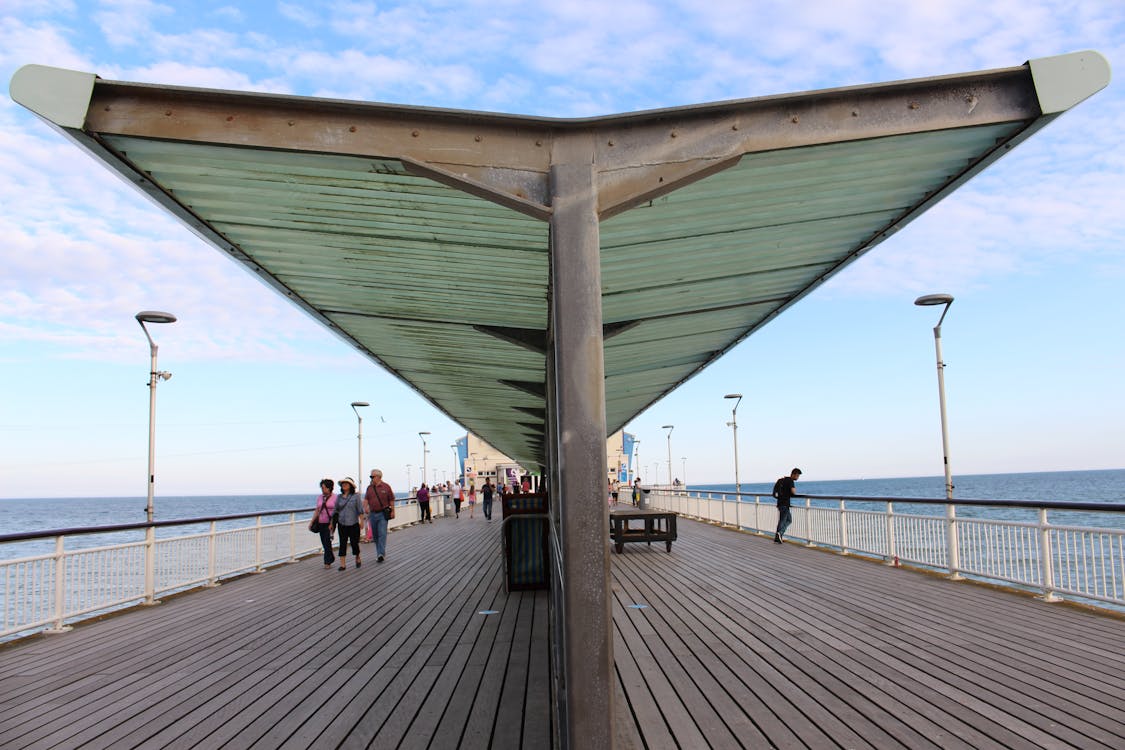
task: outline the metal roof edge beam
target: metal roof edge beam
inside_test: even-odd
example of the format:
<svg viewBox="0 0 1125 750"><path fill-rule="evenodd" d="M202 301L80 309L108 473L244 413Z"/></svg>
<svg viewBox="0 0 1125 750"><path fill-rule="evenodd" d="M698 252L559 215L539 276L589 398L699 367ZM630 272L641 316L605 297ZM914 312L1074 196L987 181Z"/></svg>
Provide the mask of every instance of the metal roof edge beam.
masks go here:
<svg viewBox="0 0 1125 750"><path fill-rule="evenodd" d="M599 193L599 217L604 220L672 192L685 186L734 166L740 162L742 155L715 159L700 159L685 163L667 163L648 165L627 171L626 175L612 172L603 173Z"/></svg>
<svg viewBox="0 0 1125 750"><path fill-rule="evenodd" d="M536 219L547 221L551 214L551 208L538 202L520 197L497 187L489 185L464 175L460 175L408 157L402 157L401 161L409 173L430 179L444 185L509 208Z"/></svg>
<svg viewBox="0 0 1125 750"><path fill-rule="evenodd" d="M545 354L547 350L546 331L534 329L481 325L473 325L472 329L485 334L522 347L540 355ZM540 392L538 396L542 397L544 393Z"/></svg>
<svg viewBox="0 0 1125 750"><path fill-rule="evenodd" d="M1061 113L1083 101L1107 86L1110 82L1111 72L1108 61L1096 51L1086 50L1067 54L1029 60L1027 64L1030 69L1040 107L1044 115Z"/></svg>

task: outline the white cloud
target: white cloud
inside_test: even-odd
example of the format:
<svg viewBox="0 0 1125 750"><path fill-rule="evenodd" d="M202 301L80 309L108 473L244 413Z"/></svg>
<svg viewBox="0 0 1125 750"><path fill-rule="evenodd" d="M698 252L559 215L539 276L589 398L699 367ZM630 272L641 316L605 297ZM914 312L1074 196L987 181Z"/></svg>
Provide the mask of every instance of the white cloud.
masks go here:
<svg viewBox="0 0 1125 750"><path fill-rule="evenodd" d="M154 22L174 14L174 8L149 0L102 0L101 5L102 9L92 14L102 32L104 38L114 48L126 48L150 44L154 33Z"/></svg>

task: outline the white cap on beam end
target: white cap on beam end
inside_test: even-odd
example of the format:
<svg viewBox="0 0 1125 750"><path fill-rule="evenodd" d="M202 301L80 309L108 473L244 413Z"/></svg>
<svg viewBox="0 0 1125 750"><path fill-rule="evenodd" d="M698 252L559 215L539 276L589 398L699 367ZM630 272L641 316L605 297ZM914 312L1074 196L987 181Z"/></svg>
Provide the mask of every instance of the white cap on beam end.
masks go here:
<svg viewBox="0 0 1125 750"><path fill-rule="evenodd" d="M1061 113L1071 108L1107 86L1110 81L1111 73L1108 61L1099 52L1087 50L1058 56L1033 59L1028 61L1040 106L1044 115Z"/></svg>
<svg viewBox="0 0 1125 750"><path fill-rule="evenodd" d="M13 76L10 83L10 95L14 101L59 127L81 130L84 125L96 77L94 74L40 65L31 64L21 67Z"/></svg>

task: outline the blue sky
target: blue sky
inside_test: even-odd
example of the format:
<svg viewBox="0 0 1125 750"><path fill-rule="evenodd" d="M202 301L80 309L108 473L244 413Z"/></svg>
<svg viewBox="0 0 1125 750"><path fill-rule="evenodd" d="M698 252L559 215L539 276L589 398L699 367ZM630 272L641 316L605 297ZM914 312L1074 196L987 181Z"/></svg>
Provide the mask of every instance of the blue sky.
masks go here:
<svg viewBox="0 0 1125 750"><path fill-rule="evenodd" d="M1125 318L1125 94L1116 80L633 422L645 473L667 477L665 424L672 423L673 471L693 484L733 481L729 392L741 392L739 456L743 482L766 481L799 464L806 479L939 475L941 451L932 332L939 310L911 305L917 295L944 291L957 297L943 326L953 474L1125 467L1125 349L1121 332ZM141 309L169 310L179 322L154 328L162 368L175 373L158 394L157 495L315 492L318 478L355 473L355 399L372 402L364 421L365 468L380 465L397 490L419 480L422 429L431 431L429 468L452 472L451 442L464 431L183 228L5 96L0 112L0 497L144 495L147 452L147 342L132 316ZM0 79L31 62L71 68L113 79L556 116L594 115L1019 65L1030 58L1095 48L1120 70L1125 56L1125 7L1119 0L892 3L855 0L789 2L514 2L197 2L6 0L0 4Z"/></svg>

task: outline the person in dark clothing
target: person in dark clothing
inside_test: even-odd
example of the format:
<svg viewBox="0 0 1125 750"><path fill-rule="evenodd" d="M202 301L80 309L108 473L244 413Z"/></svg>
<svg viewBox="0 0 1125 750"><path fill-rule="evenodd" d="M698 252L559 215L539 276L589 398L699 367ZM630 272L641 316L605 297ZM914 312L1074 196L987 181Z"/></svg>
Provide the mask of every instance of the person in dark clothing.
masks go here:
<svg viewBox="0 0 1125 750"><path fill-rule="evenodd" d="M428 522L432 524L432 516L430 504L430 491L424 481L419 488L416 495L419 509L420 523Z"/></svg>
<svg viewBox="0 0 1125 750"><path fill-rule="evenodd" d="M487 478L482 488L482 508L486 519L490 521L492 516L493 488Z"/></svg>
<svg viewBox="0 0 1125 750"><path fill-rule="evenodd" d="M784 534L792 520L790 507L795 488L795 483L803 472L798 468L793 468L789 476L780 477L775 483L772 494L777 501L779 516L778 524L775 533L774 543L782 544Z"/></svg>

